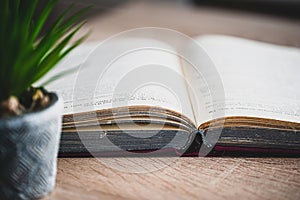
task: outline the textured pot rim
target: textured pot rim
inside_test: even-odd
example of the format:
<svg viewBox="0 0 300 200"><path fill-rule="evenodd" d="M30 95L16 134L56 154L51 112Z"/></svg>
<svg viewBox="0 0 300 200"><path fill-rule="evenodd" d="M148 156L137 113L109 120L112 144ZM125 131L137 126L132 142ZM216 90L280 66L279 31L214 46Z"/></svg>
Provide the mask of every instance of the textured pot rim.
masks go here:
<svg viewBox="0 0 300 200"><path fill-rule="evenodd" d="M59 106L60 103L62 103L62 99L54 92L47 92L46 94L50 96L50 100L51 100L49 104L45 107L39 110L34 111L30 112L20 115L16 116L12 116L3 118L0 118L0 125L9 121L14 121L21 120L25 118L37 116L41 115L45 115L53 109L55 109L55 107Z"/></svg>

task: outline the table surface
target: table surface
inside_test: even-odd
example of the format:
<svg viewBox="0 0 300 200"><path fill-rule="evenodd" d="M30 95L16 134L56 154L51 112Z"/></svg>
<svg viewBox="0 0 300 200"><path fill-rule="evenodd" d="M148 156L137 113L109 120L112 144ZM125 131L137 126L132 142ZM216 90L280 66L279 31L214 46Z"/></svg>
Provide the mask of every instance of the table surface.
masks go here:
<svg viewBox="0 0 300 200"><path fill-rule="evenodd" d="M196 199L286 199L300 199L300 159L294 158L202 158L198 157L188 158L166 158L59 158L57 179L55 191L43 199L75 200L80 199ZM175 4L139 1L126 3L99 15L92 17L82 31L93 29L89 40L101 40L125 30L140 27L161 27L173 29L184 33L192 37L205 34L222 34L238 36L278 44L300 47L300 20L283 18L273 16L237 11L232 11L206 7L197 8Z"/></svg>

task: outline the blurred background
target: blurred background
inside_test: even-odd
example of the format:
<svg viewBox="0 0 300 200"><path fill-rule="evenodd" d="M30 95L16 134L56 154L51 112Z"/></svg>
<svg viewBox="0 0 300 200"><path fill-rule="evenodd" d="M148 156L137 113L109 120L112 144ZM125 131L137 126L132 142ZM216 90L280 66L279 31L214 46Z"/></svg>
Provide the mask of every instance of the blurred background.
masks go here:
<svg viewBox="0 0 300 200"><path fill-rule="evenodd" d="M173 29L179 31L192 37L205 34L222 34L243 37L261 41L285 45L300 47L300 0L159 0L60 0L48 23L49 27L55 18L66 8L72 3L76 4L75 8L78 9L90 5L94 6L91 12L87 17L87 23L82 32L92 29L92 33L88 40L90 41L101 40L123 31L134 28L145 27L160 27ZM48 0L42 0L40 4L44 3Z"/></svg>

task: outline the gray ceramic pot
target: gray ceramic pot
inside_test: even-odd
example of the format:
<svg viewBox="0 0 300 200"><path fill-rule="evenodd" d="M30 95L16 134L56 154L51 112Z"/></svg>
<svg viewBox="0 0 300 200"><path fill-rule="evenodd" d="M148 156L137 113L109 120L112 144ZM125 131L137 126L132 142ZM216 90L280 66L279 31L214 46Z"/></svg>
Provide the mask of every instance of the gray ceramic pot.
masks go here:
<svg viewBox="0 0 300 200"><path fill-rule="evenodd" d="M51 100L51 104L46 108L40 111L34 112L20 116L3 119L0 119L0 199L6 200L15 199L37 199L47 194L54 188L56 175L57 159L61 128L61 116L63 105L62 101L58 99L57 94L49 93Z"/></svg>

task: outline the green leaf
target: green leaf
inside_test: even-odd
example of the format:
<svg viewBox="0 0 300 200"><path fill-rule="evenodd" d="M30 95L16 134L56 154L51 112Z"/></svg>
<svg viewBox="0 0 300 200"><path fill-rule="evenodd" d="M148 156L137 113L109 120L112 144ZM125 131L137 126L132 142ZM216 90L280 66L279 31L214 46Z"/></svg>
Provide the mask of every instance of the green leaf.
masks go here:
<svg viewBox="0 0 300 200"><path fill-rule="evenodd" d="M80 25L65 37L53 50L42 59L38 67L38 73L35 73L35 75L32 81L34 82L38 80L42 77L49 71L52 69L54 65L58 63L66 54L62 53L63 50L78 30L82 27L84 23L83 23ZM77 42L73 43L77 46L78 45ZM81 41L81 39L78 40Z"/></svg>
<svg viewBox="0 0 300 200"><path fill-rule="evenodd" d="M58 0L50 0L41 13L39 17L39 19L36 24L34 24L33 30L31 38L31 42L34 42L37 38L37 37L46 21L51 11L54 7L57 1Z"/></svg>
<svg viewBox="0 0 300 200"><path fill-rule="evenodd" d="M87 13L90 8L86 8L76 12L75 14L70 14L74 8L71 6L64 11L49 30L44 35L40 35L43 28L49 16L56 4L58 0L49 0L46 4L42 5L40 13L35 21L33 18L35 16L38 0L1 0L0 3L0 92L0 102L12 95L20 96L26 89L52 69L55 65L81 43L86 38L86 34L74 42L71 42L71 40L83 24L78 25L82 20L83 16ZM58 78L68 73L63 73L55 77Z"/></svg>

